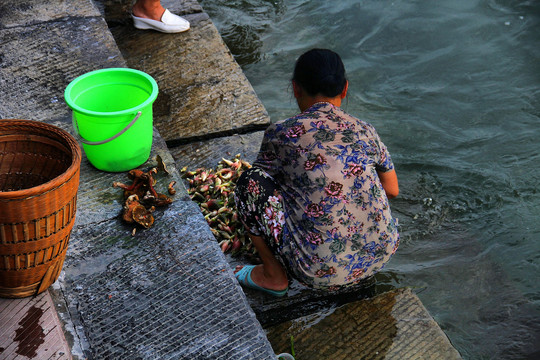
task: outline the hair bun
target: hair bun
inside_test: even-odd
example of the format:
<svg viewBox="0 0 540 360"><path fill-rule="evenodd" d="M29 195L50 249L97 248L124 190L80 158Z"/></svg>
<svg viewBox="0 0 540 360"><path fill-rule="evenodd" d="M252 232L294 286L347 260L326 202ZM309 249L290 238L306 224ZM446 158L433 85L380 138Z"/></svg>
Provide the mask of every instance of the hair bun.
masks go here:
<svg viewBox="0 0 540 360"><path fill-rule="evenodd" d="M310 95L314 96L320 94L329 97L334 97L338 95L342 92L346 85L345 70L343 63L338 54L330 50L324 49L312 49L300 56L296 63L293 75L293 80L297 83Z"/></svg>

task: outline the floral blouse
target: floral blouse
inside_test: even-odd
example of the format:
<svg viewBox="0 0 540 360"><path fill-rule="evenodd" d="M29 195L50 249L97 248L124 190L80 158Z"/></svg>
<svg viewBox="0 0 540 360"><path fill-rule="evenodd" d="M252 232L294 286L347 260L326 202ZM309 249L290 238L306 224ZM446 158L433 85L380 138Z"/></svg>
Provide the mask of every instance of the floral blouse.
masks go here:
<svg viewBox="0 0 540 360"><path fill-rule="evenodd" d="M354 284L380 270L395 252L399 242L396 219L392 218L388 200L377 173L391 171L394 167L390 155L373 126L346 113L340 108L328 103L317 103L305 111L289 119L272 124L266 131L257 160L253 164L273 177L280 186L284 204L285 227L279 254L288 261L287 267L297 279L309 286L323 288Z"/></svg>

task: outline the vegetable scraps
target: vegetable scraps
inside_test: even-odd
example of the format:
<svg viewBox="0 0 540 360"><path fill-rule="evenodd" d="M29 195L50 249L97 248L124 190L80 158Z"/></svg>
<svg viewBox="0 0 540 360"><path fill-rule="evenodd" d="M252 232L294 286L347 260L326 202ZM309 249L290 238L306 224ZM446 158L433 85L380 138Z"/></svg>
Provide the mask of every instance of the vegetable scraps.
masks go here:
<svg viewBox="0 0 540 360"><path fill-rule="evenodd" d="M233 195L236 182L244 170L251 168L251 164L241 159L241 155L237 154L233 159L222 159L215 168L199 168L193 171L188 171L186 166L181 169L182 178L186 180L189 186L188 190L191 200L197 203L214 236L219 243L223 253L231 252L234 256L242 253L255 254L256 250L246 233L243 225L238 216Z"/></svg>

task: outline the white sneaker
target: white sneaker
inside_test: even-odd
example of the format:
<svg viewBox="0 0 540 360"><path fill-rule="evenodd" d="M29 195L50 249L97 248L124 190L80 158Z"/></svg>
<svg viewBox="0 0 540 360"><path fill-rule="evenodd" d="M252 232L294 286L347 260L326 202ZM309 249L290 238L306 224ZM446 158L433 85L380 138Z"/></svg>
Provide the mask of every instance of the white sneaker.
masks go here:
<svg viewBox="0 0 540 360"><path fill-rule="evenodd" d="M177 15L173 14L167 9L166 9L161 18L161 21L154 20L146 18L137 17L133 15L132 16L135 28L140 29L150 29L165 33L177 33L186 31L190 29L190 23L183 18Z"/></svg>

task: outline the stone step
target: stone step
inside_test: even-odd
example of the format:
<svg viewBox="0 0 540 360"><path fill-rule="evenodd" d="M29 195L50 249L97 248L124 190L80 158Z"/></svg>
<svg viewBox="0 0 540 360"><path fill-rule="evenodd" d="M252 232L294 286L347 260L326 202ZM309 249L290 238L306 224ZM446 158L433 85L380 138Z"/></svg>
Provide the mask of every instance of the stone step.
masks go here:
<svg viewBox="0 0 540 360"><path fill-rule="evenodd" d="M129 67L144 71L155 78L159 87L159 94L154 106L154 121L155 125L169 145L181 144L196 139L212 137L255 129L263 129L270 123L269 116L243 72L234 59L212 22L196 1L162 1L163 6L172 12L181 15L191 22L191 30L177 34L164 34L150 30L138 30L133 28L130 13L131 0L114 1L110 0L98 0L111 31Z"/></svg>
<svg viewBox="0 0 540 360"><path fill-rule="evenodd" d="M396 289L366 300L362 300L331 308L322 313L306 316L282 323L267 329L268 337L276 352L294 352L298 359L322 360L377 359L393 360L412 359L430 359L453 360L461 359L460 354L455 350L446 336L424 307L416 295L409 289Z"/></svg>

